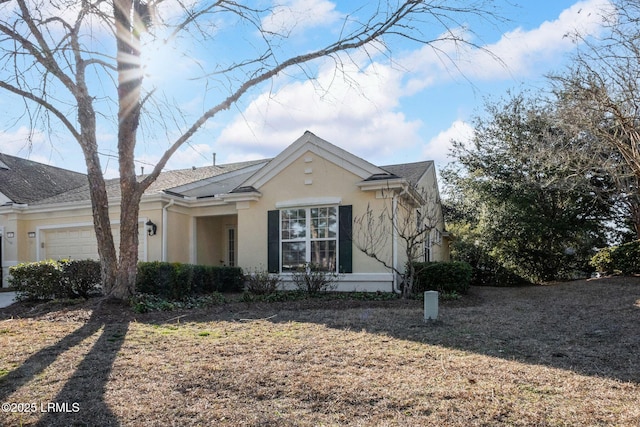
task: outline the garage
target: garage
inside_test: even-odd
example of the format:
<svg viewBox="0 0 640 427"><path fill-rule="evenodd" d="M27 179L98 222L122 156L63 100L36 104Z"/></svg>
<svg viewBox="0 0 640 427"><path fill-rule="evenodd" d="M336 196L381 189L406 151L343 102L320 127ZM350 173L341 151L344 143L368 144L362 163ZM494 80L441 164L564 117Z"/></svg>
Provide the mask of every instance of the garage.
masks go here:
<svg viewBox="0 0 640 427"><path fill-rule="evenodd" d="M97 241L94 232L93 226L89 225L42 230L40 237L40 250L39 259L98 259ZM140 227L139 240L140 241L138 254L140 260L146 260L145 247L146 239L145 241L144 227ZM116 250L119 248L119 226L114 226L113 231Z"/></svg>

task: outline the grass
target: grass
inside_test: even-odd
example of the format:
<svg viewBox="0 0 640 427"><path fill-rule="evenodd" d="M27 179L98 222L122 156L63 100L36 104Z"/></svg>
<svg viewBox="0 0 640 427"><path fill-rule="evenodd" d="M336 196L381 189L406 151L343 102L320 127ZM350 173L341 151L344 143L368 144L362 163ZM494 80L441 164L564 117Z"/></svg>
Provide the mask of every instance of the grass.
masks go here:
<svg viewBox="0 0 640 427"><path fill-rule="evenodd" d="M128 308L91 301L79 306L46 305L13 307L4 311L0 332L0 402L47 403L78 403L79 411L21 413L11 412L0 415L0 425L121 425L125 426L196 425L263 426L272 425L455 426L530 425L549 426L599 425L640 426L640 278L612 278L515 289L473 288L469 296L442 303L438 322L422 322L422 301L307 300L272 303L259 302L230 304L203 309L137 314Z"/></svg>

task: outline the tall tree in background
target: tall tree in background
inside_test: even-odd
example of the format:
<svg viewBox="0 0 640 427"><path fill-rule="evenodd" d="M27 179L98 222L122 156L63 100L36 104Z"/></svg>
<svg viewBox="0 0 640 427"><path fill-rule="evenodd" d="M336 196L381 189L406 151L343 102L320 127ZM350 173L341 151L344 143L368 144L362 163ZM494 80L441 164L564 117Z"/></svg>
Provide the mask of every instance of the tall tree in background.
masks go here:
<svg viewBox="0 0 640 427"><path fill-rule="evenodd" d="M475 118L475 135L471 143L454 142L452 153L458 164L453 166L443 175L457 212L461 213L458 228L466 227L462 234L473 235L473 244L505 269L533 282L542 282L557 279L571 274L571 269L583 266L590 257L592 247L604 243L603 222L611 217L607 178L591 159L592 153L584 150L583 142L566 133L556 115L552 104L538 102L519 93L504 101L486 105L486 116Z"/></svg>
<svg viewBox="0 0 640 427"><path fill-rule="evenodd" d="M127 0L0 0L0 88L22 98L25 106L25 114L33 119L32 127L37 126L37 118L43 118L47 127L61 125L81 147L86 161L95 230L101 262L104 288L109 296L123 300L134 293L137 260L139 204L144 191L155 181L171 156L213 117L230 107L249 91L285 71L307 78L314 78L312 60L331 56L339 71L349 57L340 53L361 50L370 58L387 51L387 44L396 36L438 48L438 42L468 43L458 29L471 19L494 20L496 16L489 1L477 0L442 2L407 0L370 4L366 1L351 15L345 16L342 29L331 43L302 50L286 42L291 33L286 27L281 31L265 28L264 20L281 6L261 8L252 2L231 1ZM238 43L234 53L251 51L250 56L233 58L227 62L221 58L214 64L200 64L199 90L209 95L200 116L187 123L180 122L180 109L165 102L161 92L143 87L144 67L141 59L147 48L144 39L163 38L167 45L182 37L214 54L225 44L217 44L218 21L238 30L248 28L259 34L254 45L240 35L226 39L224 43ZM119 258L115 249L109 216L109 203L102 170L96 129L99 118L118 123L118 153L121 199ZM142 179L136 177L134 159L135 148L141 132L140 123L146 120L150 127L161 126L172 140L151 172ZM177 52L168 67L175 66L181 59Z"/></svg>
<svg viewBox="0 0 640 427"><path fill-rule="evenodd" d="M604 31L599 38L584 39L578 34L574 36L582 43L568 71L551 77L556 86L560 109L566 123L572 123L576 133L588 133L617 153L613 157L617 159L614 173L619 189L621 205L635 232L636 238L640 239L640 149L640 72L640 2L627 0L614 0L614 8L603 11Z"/></svg>

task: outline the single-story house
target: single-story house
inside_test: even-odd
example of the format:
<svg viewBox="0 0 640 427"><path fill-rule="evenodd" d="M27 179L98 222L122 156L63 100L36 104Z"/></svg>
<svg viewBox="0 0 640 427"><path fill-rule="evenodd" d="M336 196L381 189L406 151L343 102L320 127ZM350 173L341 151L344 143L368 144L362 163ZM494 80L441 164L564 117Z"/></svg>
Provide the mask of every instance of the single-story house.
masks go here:
<svg viewBox="0 0 640 427"><path fill-rule="evenodd" d="M417 216L411 220L417 227L428 202L438 217L435 226L430 225L419 256L424 260L449 260L449 247L437 191L435 167L432 161L384 166L376 166L310 133L306 132L273 159L209 166L163 172L143 196L140 207L140 232L139 259L144 262L156 260L199 264L240 266L247 272L259 270L285 275L305 263L313 263L340 274L339 290L392 291L397 284L397 277L391 270L359 250L354 239L357 234L353 224L367 212L395 212L399 203L410 203ZM84 175L36 164L53 177L69 175L66 189L60 187L57 179L32 176L39 184L53 187L28 199L19 197L21 183L5 181L4 174L29 175L28 169L37 169L33 162L2 155L0 161L0 261L5 275L8 266L30 261L67 258L82 259L98 257L92 219L88 185ZM388 227L390 235L380 256L401 270L406 262L402 240ZM118 245L120 195L118 179L107 181L114 237Z"/></svg>

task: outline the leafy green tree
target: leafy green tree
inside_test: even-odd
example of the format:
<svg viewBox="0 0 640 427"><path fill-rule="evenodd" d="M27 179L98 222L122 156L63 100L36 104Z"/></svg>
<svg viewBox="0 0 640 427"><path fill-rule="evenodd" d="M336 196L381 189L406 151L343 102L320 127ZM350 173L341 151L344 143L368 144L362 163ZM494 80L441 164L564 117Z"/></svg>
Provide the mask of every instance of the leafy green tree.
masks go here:
<svg viewBox="0 0 640 427"><path fill-rule="evenodd" d="M447 187L450 203L458 213L456 218L458 231L474 238L472 243L477 249L478 267L495 271L499 268L536 283L570 277L576 271L586 268L593 247L604 243L606 227L602 224L610 218L611 206L609 193L608 176L594 166L593 155L577 155L584 147L584 141L566 131L556 115L553 104L536 100L519 93L503 101L486 104L486 115L475 119L475 134L470 144L454 141L452 153L457 162L443 174ZM469 240L462 237L457 247L467 244L465 252L469 255Z"/></svg>

